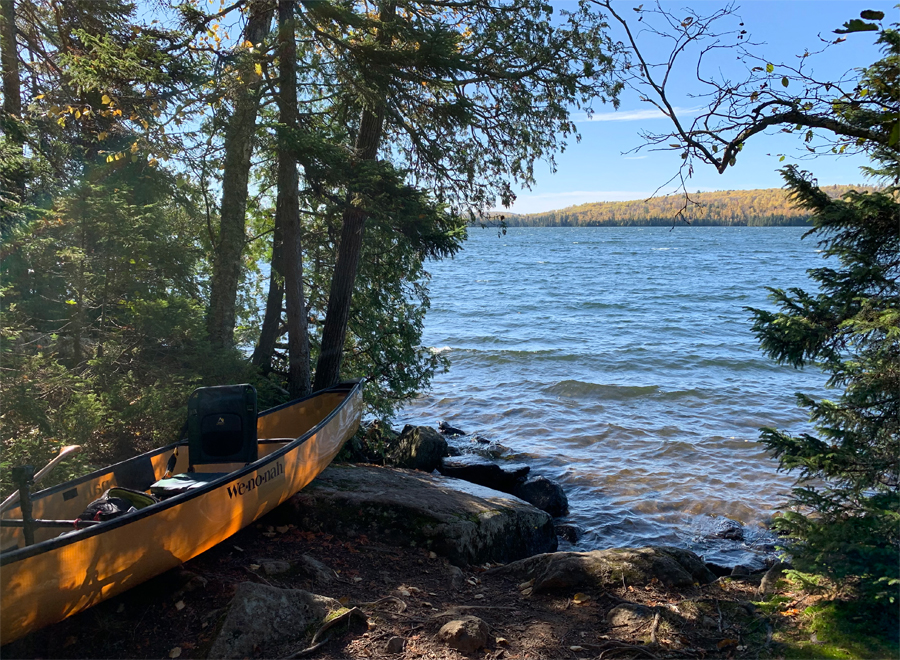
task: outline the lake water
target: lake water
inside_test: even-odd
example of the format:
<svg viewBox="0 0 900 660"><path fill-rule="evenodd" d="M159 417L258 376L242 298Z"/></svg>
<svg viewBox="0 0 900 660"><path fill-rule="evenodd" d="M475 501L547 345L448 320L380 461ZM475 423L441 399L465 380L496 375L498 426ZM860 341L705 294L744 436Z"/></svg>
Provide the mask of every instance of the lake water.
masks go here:
<svg viewBox="0 0 900 660"><path fill-rule="evenodd" d="M804 228L512 228L500 238L495 230L473 229L463 251L455 259L430 264L432 302L423 341L450 357L452 368L435 379L431 391L403 409L397 421L434 425L443 420L509 448L507 456L562 484L570 500L569 521L586 530L576 549L672 544L693 549L710 561L729 564L760 560L760 546L773 542L764 525L781 506L794 478L779 472L756 441L761 425L808 431L805 414L794 405L794 392L824 393L824 376L815 370L800 371L778 366L759 352L745 306L772 308L765 286L811 288L805 270L823 264L813 239L801 240ZM747 525L744 542L709 538L725 517Z"/></svg>

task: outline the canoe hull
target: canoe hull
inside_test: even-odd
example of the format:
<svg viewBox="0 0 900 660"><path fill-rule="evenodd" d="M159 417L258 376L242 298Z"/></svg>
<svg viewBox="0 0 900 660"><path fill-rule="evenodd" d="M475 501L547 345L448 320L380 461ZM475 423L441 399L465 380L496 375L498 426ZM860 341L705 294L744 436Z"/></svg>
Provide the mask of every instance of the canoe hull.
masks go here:
<svg viewBox="0 0 900 660"><path fill-rule="evenodd" d="M195 492L191 491L145 509L71 535L70 540L56 539L14 552L0 567L0 593L3 599L0 620L0 643L4 644L84 610L179 565L218 544L284 502L314 479L331 461L349 437L357 430L362 409L361 386L357 384L348 392L330 395L344 399L318 424L298 439L267 447L269 453L256 462ZM259 417L260 436L272 438L272 430L285 430L298 412L285 405L279 414ZM310 399L304 402L309 407L323 408L324 403ZM41 546L56 546L38 552Z"/></svg>

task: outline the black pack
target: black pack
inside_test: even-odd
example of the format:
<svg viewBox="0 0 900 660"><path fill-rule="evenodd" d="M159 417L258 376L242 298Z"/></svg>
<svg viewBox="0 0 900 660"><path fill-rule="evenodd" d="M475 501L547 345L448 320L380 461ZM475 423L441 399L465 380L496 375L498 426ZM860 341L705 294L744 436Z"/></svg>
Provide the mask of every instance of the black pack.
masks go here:
<svg viewBox="0 0 900 660"><path fill-rule="evenodd" d="M157 502L157 498L143 492L119 487L115 487L108 490L100 497L89 504L86 508L78 517L78 521L105 521L113 519Z"/></svg>

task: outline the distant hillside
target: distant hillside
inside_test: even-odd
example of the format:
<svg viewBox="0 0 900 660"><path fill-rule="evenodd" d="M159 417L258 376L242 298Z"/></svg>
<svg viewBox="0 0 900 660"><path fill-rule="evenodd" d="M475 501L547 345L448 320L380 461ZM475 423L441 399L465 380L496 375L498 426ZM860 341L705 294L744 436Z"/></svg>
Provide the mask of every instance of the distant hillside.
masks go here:
<svg viewBox="0 0 900 660"><path fill-rule="evenodd" d="M809 224L809 214L793 206L782 188L707 192L692 194L691 199L700 205L691 204L683 217L692 225L703 226L800 226ZM513 226L672 226L678 211L685 202L682 196L673 195L645 200L588 203L551 212L521 215L506 215L506 225ZM873 186L851 185L822 186L831 197L837 197L850 190L873 190Z"/></svg>

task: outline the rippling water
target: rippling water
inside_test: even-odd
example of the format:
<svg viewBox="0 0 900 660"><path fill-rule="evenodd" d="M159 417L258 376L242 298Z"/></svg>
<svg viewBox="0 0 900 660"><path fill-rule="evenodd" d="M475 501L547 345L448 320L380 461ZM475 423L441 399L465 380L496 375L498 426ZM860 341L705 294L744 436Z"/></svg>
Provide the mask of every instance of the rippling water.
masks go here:
<svg viewBox="0 0 900 660"><path fill-rule="evenodd" d="M801 240L803 228L663 228L512 228L500 238L495 231L475 229L458 258L432 264L432 305L426 325L424 342L451 357L451 369L435 379L432 390L402 410L400 421L436 425L440 419L509 447L511 458L528 460L534 471L561 482L570 499L569 520L587 531L576 547L586 549L666 543L694 549L711 561L734 563L751 560L757 545L770 540L763 525L781 505L792 482L756 444L760 425L803 430L807 419L794 404L793 392L823 393L824 376L814 370L802 372L776 365L759 353L745 306L771 308L765 286L810 288L805 271L823 263L812 239ZM706 538L723 516L746 524L745 542Z"/></svg>

